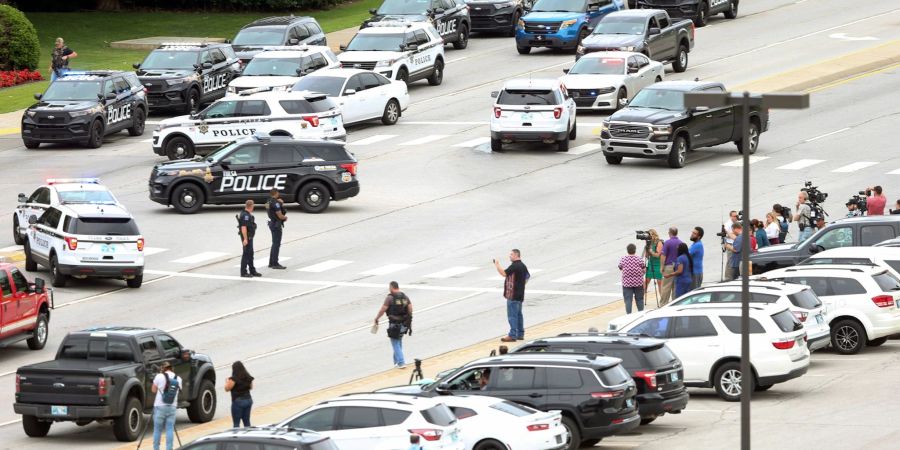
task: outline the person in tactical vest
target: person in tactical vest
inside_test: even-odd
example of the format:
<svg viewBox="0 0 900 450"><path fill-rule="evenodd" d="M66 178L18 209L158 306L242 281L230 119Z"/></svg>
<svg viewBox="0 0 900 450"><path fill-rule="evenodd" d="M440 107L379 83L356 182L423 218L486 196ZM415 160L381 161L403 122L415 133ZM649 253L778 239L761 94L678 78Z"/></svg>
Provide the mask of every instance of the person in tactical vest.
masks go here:
<svg viewBox="0 0 900 450"><path fill-rule="evenodd" d="M64 75L68 70L69 60L78 56L77 53L66 46L63 38L59 37L55 40L55 45L51 55L51 64L49 69L51 76L51 82Z"/></svg>
<svg viewBox="0 0 900 450"><path fill-rule="evenodd" d="M241 277L259 277L262 275L255 270L253 256L254 252L253 247L253 241L256 229L255 219L253 215L254 205L254 200L246 200L245 207L237 217L240 237L241 237L243 248L240 269L241 273Z"/></svg>
<svg viewBox="0 0 900 450"><path fill-rule="evenodd" d="M395 367L402 369L405 365L402 347L402 337L406 334L412 335L411 327L413 308L410 299L399 288L399 284L395 281L391 281L389 287L389 293L386 297L374 321L377 326L380 318L386 313L388 318L388 326L387 333L392 345L393 351L393 359Z"/></svg>
<svg viewBox="0 0 900 450"><path fill-rule="evenodd" d="M278 261L284 224L287 220L283 199L281 198L278 189L272 189L270 192L270 198L267 204L268 225L272 235L272 245L270 250L269 263L268 267L272 269L286 269Z"/></svg>

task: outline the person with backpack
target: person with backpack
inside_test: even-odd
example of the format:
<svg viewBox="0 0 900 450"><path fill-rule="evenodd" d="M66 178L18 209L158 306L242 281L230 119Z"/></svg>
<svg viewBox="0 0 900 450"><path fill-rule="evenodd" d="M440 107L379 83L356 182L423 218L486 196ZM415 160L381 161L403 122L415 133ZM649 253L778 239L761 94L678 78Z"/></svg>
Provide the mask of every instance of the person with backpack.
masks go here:
<svg viewBox="0 0 900 450"><path fill-rule="evenodd" d="M151 390L156 396L154 401L153 416L154 429L153 434L153 450L159 450L161 434L164 427L166 434L166 450L172 450L174 446L174 430L178 401L178 395L183 385L182 379L175 374L171 363L163 362L159 373L154 378Z"/></svg>
<svg viewBox="0 0 900 450"><path fill-rule="evenodd" d="M402 346L402 337L406 334L412 335L411 325L413 309L410 299L403 292L399 290L399 284L395 281L391 281L389 285L389 293L386 297L374 321L376 326L383 314L387 314L389 324L387 329L387 333L392 345L393 351L393 360L395 368L404 369L405 363Z"/></svg>
<svg viewBox="0 0 900 450"><path fill-rule="evenodd" d="M250 392L253 388L254 377L249 374L242 362L237 361L232 364L232 376L226 379L224 387L225 391L231 393L232 401L231 411L233 423L233 428L238 428L243 421L243 427L250 427L250 414L253 402Z"/></svg>

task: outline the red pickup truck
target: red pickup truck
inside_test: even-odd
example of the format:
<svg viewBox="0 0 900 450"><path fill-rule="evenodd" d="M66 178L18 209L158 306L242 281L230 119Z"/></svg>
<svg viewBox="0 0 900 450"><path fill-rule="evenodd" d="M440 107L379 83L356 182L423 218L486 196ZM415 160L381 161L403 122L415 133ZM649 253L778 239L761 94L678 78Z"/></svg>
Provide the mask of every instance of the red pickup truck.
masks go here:
<svg viewBox="0 0 900 450"><path fill-rule="evenodd" d="M44 280L37 278L34 283L30 283L14 264L0 263L0 348L25 340L29 348L33 350L40 350L46 345L49 329L50 310L54 308L52 290L46 289Z"/></svg>

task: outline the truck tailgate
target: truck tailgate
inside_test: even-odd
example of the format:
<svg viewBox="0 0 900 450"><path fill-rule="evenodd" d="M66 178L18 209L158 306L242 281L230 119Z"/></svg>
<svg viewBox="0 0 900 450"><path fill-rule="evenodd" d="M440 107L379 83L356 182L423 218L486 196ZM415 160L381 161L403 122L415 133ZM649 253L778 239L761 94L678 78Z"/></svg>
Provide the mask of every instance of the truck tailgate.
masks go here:
<svg viewBox="0 0 900 450"><path fill-rule="evenodd" d="M117 364L111 365L109 361L73 360L56 360L23 367L17 371L18 383L17 401L21 403L63 405L95 405L100 404L98 390L99 381L103 374L116 369L129 366L134 363Z"/></svg>

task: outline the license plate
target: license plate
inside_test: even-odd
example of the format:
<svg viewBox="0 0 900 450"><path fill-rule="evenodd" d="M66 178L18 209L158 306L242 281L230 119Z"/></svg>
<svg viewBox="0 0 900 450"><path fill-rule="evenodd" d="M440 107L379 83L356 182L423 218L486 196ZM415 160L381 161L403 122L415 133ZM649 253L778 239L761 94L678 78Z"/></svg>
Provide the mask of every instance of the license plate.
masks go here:
<svg viewBox="0 0 900 450"><path fill-rule="evenodd" d="M677 372L673 372L672 374L671 372L670 378L672 382L676 382L680 380L679 375Z"/></svg>
<svg viewBox="0 0 900 450"><path fill-rule="evenodd" d="M116 249L115 245L113 244L105 244L101 245L101 252L104 253L115 253Z"/></svg>
<svg viewBox="0 0 900 450"><path fill-rule="evenodd" d="M531 121L532 119L532 117L530 113L521 113L520 115L520 119L523 121Z"/></svg>
<svg viewBox="0 0 900 450"><path fill-rule="evenodd" d="M58 416L64 416L68 415L68 411L67 406L51 406L51 415Z"/></svg>
<svg viewBox="0 0 900 450"><path fill-rule="evenodd" d="M824 319L822 315L821 314L817 314L816 316L816 320L818 324L824 324Z"/></svg>

